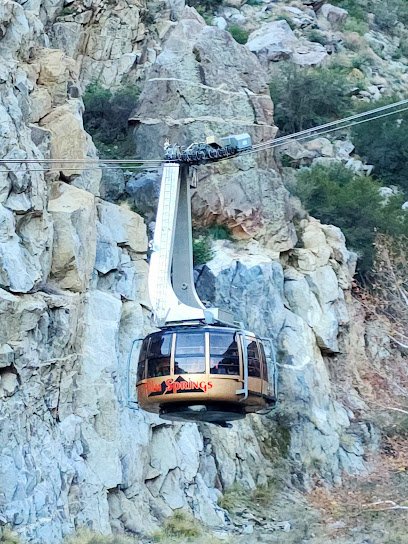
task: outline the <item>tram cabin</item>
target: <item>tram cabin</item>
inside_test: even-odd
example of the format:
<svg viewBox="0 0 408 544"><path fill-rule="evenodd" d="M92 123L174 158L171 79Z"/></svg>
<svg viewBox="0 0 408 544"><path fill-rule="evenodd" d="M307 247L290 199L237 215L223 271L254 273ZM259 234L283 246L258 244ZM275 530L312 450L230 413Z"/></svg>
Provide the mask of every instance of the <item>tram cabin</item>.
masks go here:
<svg viewBox="0 0 408 544"><path fill-rule="evenodd" d="M246 414L269 409L276 403L275 368L268 364L263 342L252 333L232 328L212 326L190 326L165 329L151 334L144 339L140 351L137 376L137 393L139 405L145 410L158 414L165 419L187 421L204 421L218 423L244 418Z"/></svg>
<svg viewBox="0 0 408 544"><path fill-rule="evenodd" d="M252 140L250 135L246 133L235 135L230 135L226 137L220 139L221 146L225 147L230 146L234 148L238 152L251 149L252 145Z"/></svg>

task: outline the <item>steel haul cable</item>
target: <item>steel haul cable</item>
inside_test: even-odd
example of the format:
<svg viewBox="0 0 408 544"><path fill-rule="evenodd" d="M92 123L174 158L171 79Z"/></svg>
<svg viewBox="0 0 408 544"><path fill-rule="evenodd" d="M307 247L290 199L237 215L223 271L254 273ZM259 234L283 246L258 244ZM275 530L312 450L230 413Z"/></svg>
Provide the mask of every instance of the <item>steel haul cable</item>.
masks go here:
<svg viewBox="0 0 408 544"><path fill-rule="evenodd" d="M271 144L293 139L297 139L297 137L307 134L311 134L330 127L334 127L337 125L350 122L363 117L367 117L371 115L402 106L408 105L408 98L400 101L377 108L349 116L345 118L327 123L298 132L293 134L287 135L254 145L251 149L256 150L262 148ZM398 112L400 110L390 112L389 115L391 115Z"/></svg>
<svg viewBox="0 0 408 544"><path fill-rule="evenodd" d="M392 115L406 111L408 111L408 105L406 108L402 108L398 110L386 113L366 119L362 119L358 121L336 127L330 128L326 130L320 130L317 133L313 132L308 134L304 134L299 137L293 137L295 136L290 134L291 138L287 138L283 141L279 140L275 141L272 140L268 145L260 148L254 149L249 150L242 153L242 155L251 154L281 146L282 146L292 141L302 141L309 138L313 138L336 131L341 130L364 123L375 120ZM316 131L318 127L317 127L312 130Z"/></svg>
<svg viewBox="0 0 408 544"><path fill-rule="evenodd" d="M0 159L0 166L10 164L20 165L25 164L27 168L12 168L0 169L0 173L33 172L44 173L52 169L52 165L59 166L63 172L76 172L80 169L84 171L97 170L113 170L117 169L126 170L158 170L165 161L160 159L154 160L128 159L107 159L88 159ZM287 135L254 145L250 150L240 153L240 155L249 155L284 145L291 141L302 141L309 138L313 138L336 131L346 129L367 122L408 111L408 98L400 101L334 121ZM38 166L44 163L44 168L28 168L32 164ZM224 161L236 157L236 155L219 160ZM71 168L60 167L65 164ZM407 107L401 108L405 104ZM74 169L73 165L77 165Z"/></svg>

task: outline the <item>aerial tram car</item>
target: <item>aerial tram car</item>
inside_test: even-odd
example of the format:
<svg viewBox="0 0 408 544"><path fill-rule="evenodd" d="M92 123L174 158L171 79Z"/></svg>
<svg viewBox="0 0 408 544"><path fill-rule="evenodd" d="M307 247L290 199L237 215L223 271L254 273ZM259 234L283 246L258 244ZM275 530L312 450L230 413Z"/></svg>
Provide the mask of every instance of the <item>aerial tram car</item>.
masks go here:
<svg viewBox="0 0 408 544"><path fill-rule="evenodd" d="M246 414L269 411L276 404L277 390L277 371L271 342L245 330L235 322L231 314L221 309L204 307L196 292L193 279L193 267L189 165L216 160L226 156L232 156L251 146L250 135L231 135L217 143L194 144L185 150L177 146L167 146L162 178L148 280L149 293L156 324L160 329L143 339L139 352L136 383L138 404L145 411L156 413L166 420L206 422L227 426L227 422L244 418Z"/></svg>

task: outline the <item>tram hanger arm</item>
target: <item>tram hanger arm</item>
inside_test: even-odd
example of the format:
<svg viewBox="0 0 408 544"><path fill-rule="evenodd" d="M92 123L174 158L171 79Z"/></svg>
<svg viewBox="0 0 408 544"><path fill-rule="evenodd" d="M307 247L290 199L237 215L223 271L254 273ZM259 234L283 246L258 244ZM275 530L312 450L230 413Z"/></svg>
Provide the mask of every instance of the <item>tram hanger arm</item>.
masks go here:
<svg viewBox="0 0 408 544"><path fill-rule="evenodd" d="M228 313L215 308L206 308L201 301L195 289L193 271L191 200L189 177L189 166L175 163L164 163L162 178L150 264L148 281L149 287L149 293L156 324L161 327L173 323L188 322L200 320L209 324L221 321L228 323L232 322L232 316Z"/></svg>

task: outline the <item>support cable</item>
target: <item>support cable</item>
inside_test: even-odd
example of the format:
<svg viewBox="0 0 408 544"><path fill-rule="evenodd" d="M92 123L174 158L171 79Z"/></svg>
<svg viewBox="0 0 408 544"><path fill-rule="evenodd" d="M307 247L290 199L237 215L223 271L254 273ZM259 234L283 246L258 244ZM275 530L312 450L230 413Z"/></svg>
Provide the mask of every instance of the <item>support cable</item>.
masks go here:
<svg viewBox="0 0 408 544"><path fill-rule="evenodd" d="M367 117L371 115L402 106L408 105L408 98L400 101L363 112L338 120L323 124L318 126L303 130L299 132L273 139L253 146L251 150L256 150L268 146L273 143L283 142L287 140L296 139L303 135L316 132L331 127L359 119L363 117ZM399 110L390 112L387 114L389 115L396 113L404 110ZM346 126L352 126L351 124Z"/></svg>
<svg viewBox="0 0 408 544"><path fill-rule="evenodd" d="M241 152L239 156L249 155L284 145L290 141L301 141L348 128L367 122L408 111L408 98L400 101L334 121L287 135L254 145L251 149ZM0 173L19 172L23 171L45 173L53 168L47 168L47 165L79 165L75 168L62 168L67 172L77 172L82 165L84 171L104 169L105 170L115 169L128 170L156 170L162 167L164 161L160 159L154 160L120 159L90 159L0 159L0 167L8 164L27 165L27 168L20 168L0 169ZM31 164L39 166L43 164L45 168L28 168ZM230 160L238 155L221 159L220 161ZM399 106L407 106L403 108Z"/></svg>
<svg viewBox="0 0 408 544"><path fill-rule="evenodd" d="M336 127L330 128L326 130L319 130L318 134L314 132L301 135L302 133L297 133L293 135L289 138L285 137L285 140L278 139L275 141L273 140L266 146L242 152L241 155L246 155L256 153L273 148L282 146L291 141L302 141L310 138L314 138L322 135L341 130L364 123L375 120L392 115L406 111L408 111L408 105L406 108L402 108L398 110L381 114L367 119L363 119L358 121ZM317 127L312 130L316 130L320 127ZM294 136L300 135L298 138Z"/></svg>

